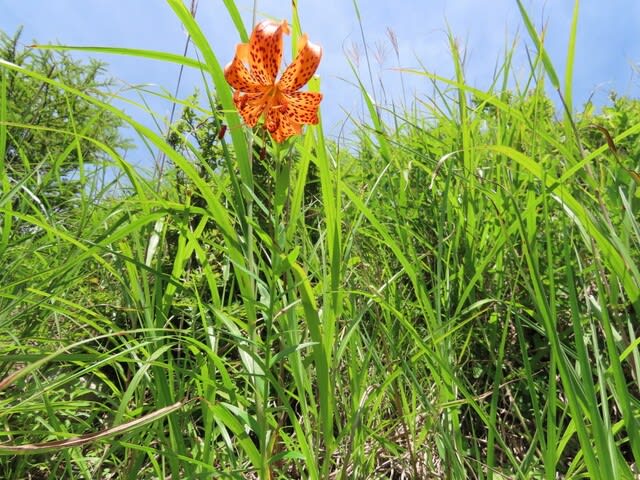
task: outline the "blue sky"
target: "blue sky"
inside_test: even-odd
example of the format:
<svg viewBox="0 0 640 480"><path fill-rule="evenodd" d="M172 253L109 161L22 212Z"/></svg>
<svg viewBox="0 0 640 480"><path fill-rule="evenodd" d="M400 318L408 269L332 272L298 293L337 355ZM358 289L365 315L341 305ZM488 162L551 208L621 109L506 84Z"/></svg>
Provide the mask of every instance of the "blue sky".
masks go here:
<svg viewBox="0 0 640 480"><path fill-rule="evenodd" d="M374 81L378 90L378 78L382 79L388 97L402 99L402 91L396 66L425 68L440 75L451 76L452 69L447 37L449 27L466 51L467 81L480 88L487 86L507 44L519 37L518 53L515 58L516 72L527 73L526 45L531 45L521 21L515 0L358 0L367 46L372 57L383 55L382 63L372 58ZM0 0L0 28L11 35L20 24L24 26L23 42L54 42L70 45L94 45L142 48L182 53L186 37L179 22L167 4L160 0ZM610 90L633 97L640 93L640 77L634 70L640 63L640 2L636 0L619 0L608 2L590 0L581 2L576 55L574 104L579 109L592 95L597 105L605 104ZM338 133L346 112L359 115L361 104L346 57L355 49L363 53L362 39L352 0L298 0L301 23L311 40L322 45L324 50L323 60L318 71L325 96L322 106L325 131L334 135ZM547 25L546 42L557 70L562 75L573 5L570 0L524 0L537 27ZM117 56L104 56L109 65L109 75L129 84L150 84L173 92L178 74L178 66ZM232 57L238 36L221 0L199 0L197 18L208 37L221 64L226 64ZM290 18L290 0L258 0L258 17ZM423 77L404 75L408 98L430 95L430 86ZM189 71L182 84L180 96L187 96L200 81L199 73ZM251 23L253 1L236 0L248 30ZM150 104L161 118L168 118L170 105L153 99ZM397 36L400 58L398 62L387 33L389 27ZM361 56L360 71L363 80L369 86L366 64ZM149 124L148 115L130 110L131 114Z"/></svg>

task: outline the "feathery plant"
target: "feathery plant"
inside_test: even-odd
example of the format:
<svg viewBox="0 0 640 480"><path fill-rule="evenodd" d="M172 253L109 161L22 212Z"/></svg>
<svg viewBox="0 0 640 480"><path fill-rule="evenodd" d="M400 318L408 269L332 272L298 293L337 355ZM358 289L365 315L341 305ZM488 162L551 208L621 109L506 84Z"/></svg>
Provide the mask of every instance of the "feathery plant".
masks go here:
<svg viewBox="0 0 640 480"><path fill-rule="evenodd" d="M488 90L475 89L465 80L464 59L452 33L449 37L454 78L442 78L425 69L401 71L431 81L434 95L410 105L382 104L352 65L369 120L357 125L351 149L326 140L321 124L279 146L259 127L251 131L241 124L218 58L192 14L180 0L167 0L198 51L193 58L152 51L97 47L40 47L127 55L179 64L203 72L205 101L176 99L184 113L164 137L132 119L109 101L5 59L0 60L0 158L5 159L9 128L31 128L8 121L8 77L17 74L81 101L132 126L148 146L164 155L170 168L151 180L132 167L118 150L77 124L56 131L69 142L56 165L71 148L78 159L89 144L108 159L82 176L84 184L70 210L51 209L29 186L35 172L16 179L2 163L0 329L0 477L11 478L426 478L634 478L639 457L637 316L640 309L638 201L640 102L619 98L601 114L575 111L572 98L572 72L579 4L576 0L563 84L526 10L517 2L534 50L529 77L515 84L511 64L515 44L508 48ZM242 42L249 38L234 1L223 2ZM292 8L292 50L303 31L295 1ZM548 83L562 106L561 120L546 92Z"/></svg>

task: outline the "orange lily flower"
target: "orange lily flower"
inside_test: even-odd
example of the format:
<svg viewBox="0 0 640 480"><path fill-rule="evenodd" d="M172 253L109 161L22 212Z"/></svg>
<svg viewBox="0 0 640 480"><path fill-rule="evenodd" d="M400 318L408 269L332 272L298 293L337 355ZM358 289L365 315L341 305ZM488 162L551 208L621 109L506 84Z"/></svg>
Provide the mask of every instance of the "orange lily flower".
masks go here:
<svg viewBox="0 0 640 480"><path fill-rule="evenodd" d="M300 37L298 53L293 61L285 70L277 82L276 78L282 61L283 34L291 34L286 19L278 23L269 20L265 20L255 26L248 44L238 44L234 59L224 68L224 74L227 81L234 89L233 102L247 125L253 128L263 114L266 127L278 144L300 132L303 124L318 124L318 107L322 97L322 93L298 91L310 80L318 67L322 54L321 46L309 42L306 33Z"/></svg>

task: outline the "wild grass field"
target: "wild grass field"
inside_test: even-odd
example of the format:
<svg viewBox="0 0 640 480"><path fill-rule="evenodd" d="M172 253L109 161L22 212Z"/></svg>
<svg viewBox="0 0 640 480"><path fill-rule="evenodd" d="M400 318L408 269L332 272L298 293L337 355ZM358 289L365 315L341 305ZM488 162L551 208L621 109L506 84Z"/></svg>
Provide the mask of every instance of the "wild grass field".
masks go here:
<svg viewBox="0 0 640 480"><path fill-rule="evenodd" d="M251 128L241 116L222 67L232 59L219 57L182 0L167 0L198 51L192 57L105 47L100 52L149 58L200 70L208 88L197 97L174 99L181 114L168 129L153 131L118 108L100 65L75 63L72 48L53 47L20 50L10 36L2 38L0 78L0 479L582 479L640 479L640 339L640 100L612 94L608 106L577 108L572 101L572 62L578 15L569 29L566 75L560 78L545 49L540 31L518 0L530 53L530 70L516 81L511 58L522 42L506 52L487 90L469 85L453 33L449 44L454 77L442 78L426 70L402 70L402 75L419 75L432 90L402 104L377 104L353 69L369 117L354 121L352 132L339 142L325 135L321 121L278 143L268 119ZM163 166L148 175L125 159L122 125L131 126L150 152L161 152ZM223 2L244 43L251 35L232 0ZM292 42L304 42L295 1L289 20ZM322 92L322 78L313 77L303 91Z"/></svg>

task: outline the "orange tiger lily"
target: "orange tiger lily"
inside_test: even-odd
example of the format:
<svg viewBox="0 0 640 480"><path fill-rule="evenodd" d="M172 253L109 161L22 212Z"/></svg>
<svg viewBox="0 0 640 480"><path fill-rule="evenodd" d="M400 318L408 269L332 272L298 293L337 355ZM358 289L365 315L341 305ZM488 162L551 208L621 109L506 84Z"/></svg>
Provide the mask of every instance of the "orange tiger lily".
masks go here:
<svg viewBox="0 0 640 480"><path fill-rule="evenodd" d="M297 55L278 80L276 79L282 60L283 34L291 34L286 19L278 23L266 19L254 27L249 44L238 44L234 59L223 69L227 82L234 88L233 101L243 119L248 126L254 127L262 115L267 129L278 143L300 132L303 124L318 124L318 104L322 99L322 93L299 91L313 76L319 64L322 54L321 46L309 42L306 34L301 36Z"/></svg>

